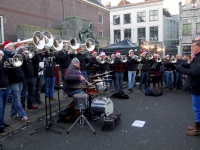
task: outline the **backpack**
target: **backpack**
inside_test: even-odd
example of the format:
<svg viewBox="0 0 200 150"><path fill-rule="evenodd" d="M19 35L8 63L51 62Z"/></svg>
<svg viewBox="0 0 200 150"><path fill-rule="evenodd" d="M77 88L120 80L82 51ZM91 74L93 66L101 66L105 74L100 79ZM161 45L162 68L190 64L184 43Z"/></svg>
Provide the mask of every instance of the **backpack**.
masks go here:
<svg viewBox="0 0 200 150"><path fill-rule="evenodd" d="M159 96L163 94L163 89L160 87L152 88L148 87L145 92L145 95L150 96Z"/></svg>

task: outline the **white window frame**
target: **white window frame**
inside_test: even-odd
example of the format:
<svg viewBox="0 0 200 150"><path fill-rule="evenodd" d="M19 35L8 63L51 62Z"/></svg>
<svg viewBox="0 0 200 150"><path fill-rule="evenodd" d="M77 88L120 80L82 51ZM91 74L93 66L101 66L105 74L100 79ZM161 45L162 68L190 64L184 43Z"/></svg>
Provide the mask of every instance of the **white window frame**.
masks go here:
<svg viewBox="0 0 200 150"><path fill-rule="evenodd" d="M98 16L98 24L103 25L103 16L104 15L100 14ZM100 20L99 19L100 15L102 19L100 23Z"/></svg>
<svg viewBox="0 0 200 150"><path fill-rule="evenodd" d="M157 9L154 10L149 10L149 20L150 22L153 21L159 21L159 10ZM152 11L157 11L157 20L151 20L150 18L152 15L150 15L150 12ZM155 15L153 15L153 16L154 16Z"/></svg>
<svg viewBox="0 0 200 150"><path fill-rule="evenodd" d="M103 31L98 31L100 32L98 33L102 33L102 36L99 36L99 34L98 35L99 37L103 37L103 35Z"/></svg>
<svg viewBox="0 0 200 150"><path fill-rule="evenodd" d="M1 45L4 41L4 33L3 20L3 16L0 16L0 20L1 24L0 29L1 32L0 33L3 35L0 35L2 37L2 41L0 41L0 43Z"/></svg>

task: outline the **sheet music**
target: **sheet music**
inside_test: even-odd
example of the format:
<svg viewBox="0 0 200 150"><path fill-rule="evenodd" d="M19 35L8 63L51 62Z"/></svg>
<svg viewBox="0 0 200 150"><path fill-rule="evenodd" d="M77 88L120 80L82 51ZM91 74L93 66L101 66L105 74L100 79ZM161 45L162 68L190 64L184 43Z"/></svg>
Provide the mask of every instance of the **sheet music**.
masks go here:
<svg viewBox="0 0 200 150"><path fill-rule="evenodd" d="M146 122L146 121L135 120L131 126L136 127L143 127Z"/></svg>
<svg viewBox="0 0 200 150"><path fill-rule="evenodd" d="M39 62L39 66L38 75L43 75L44 66L44 62Z"/></svg>

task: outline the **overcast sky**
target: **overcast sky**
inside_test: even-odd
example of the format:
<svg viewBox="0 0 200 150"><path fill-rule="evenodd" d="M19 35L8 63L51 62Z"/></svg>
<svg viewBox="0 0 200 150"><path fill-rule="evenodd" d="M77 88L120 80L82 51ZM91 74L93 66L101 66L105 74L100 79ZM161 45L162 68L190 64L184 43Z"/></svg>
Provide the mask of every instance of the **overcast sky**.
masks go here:
<svg viewBox="0 0 200 150"><path fill-rule="evenodd" d="M164 0L164 6L162 7L167 8L169 8L169 10L172 15L180 13L179 12L178 3L181 1L179 0ZM118 3L122 0L100 0L103 2L101 3L105 5L105 2L109 1L111 2L111 6L115 6L119 4ZM126 0L132 3L145 1L143 0ZM181 0L184 4L184 2L186 0Z"/></svg>

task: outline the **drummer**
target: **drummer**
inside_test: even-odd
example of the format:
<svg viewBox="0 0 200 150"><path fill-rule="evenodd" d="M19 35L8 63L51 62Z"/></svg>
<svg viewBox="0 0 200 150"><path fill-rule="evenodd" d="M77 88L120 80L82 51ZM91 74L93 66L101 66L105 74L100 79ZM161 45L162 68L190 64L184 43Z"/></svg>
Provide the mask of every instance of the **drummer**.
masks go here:
<svg viewBox="0 0 200 150"><path fill-rule="evenodd" d="M88 86L92 86L92 84L88 82L87 81L84 77L80 70L80 62L76 57L72 59L71 63L66 72L66 74L64 78L64 89L66 93L69 97L73 97L73 95L82 93L86 94L85 93L81 88L81 86L86 87L87 85L85 84L88 84ZM78 88L73 88L73 87L77 87ZM80 87L78 87L79 85Z"/></svg>

